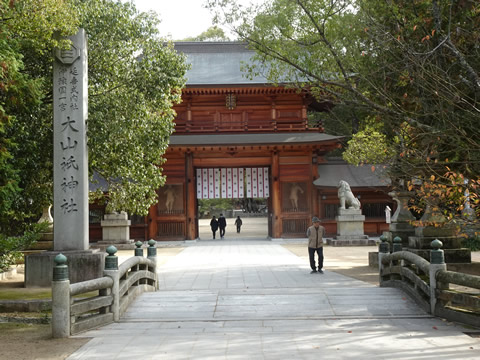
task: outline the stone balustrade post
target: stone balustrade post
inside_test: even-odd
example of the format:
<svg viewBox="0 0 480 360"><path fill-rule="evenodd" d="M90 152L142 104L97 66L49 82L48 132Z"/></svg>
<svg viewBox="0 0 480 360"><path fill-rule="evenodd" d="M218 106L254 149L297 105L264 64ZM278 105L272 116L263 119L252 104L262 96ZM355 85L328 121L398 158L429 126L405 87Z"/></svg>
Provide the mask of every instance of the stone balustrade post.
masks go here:
<svg viewBox="0 0 480 360"><path fill-rule="evenodd" d="M52 292L52 334L53 338L66 338L70 336L71 319L70 318L70 307L71 303L70 294L70 285L67 258L62 254L58 254L54 259L55 264L53 269Z"/></svg>
<svg viewBox="0 0 480 360"><path fill-rule="evenodd" d="M118 257L116 256L117 248L112 245L107 247L106 251L108 255L105 259L105 266L104 275L111 277L113 281L112 292L113 300L111 312L113 313L114 321L119 321L120 315L120 309L119 286L120 277L119 279L118 261Z"/></svg>
<svg viewBox="0 0 480 360"><path fill-rule="evenodd" d="M447 270L447 266L444 259L444 251L440 249L443 245L443 243L437 239L436 239L431 242L432 251L431 249L430 254L430 266L429 270L430 288L430 311L432 315L435 315L435 310L437 301L436 296L436 289L441 288L443 289L448 288L448 284L437 283L436 276L437 272L443 270Z"/></svg>
<svg viewBox="0 0 480 360"><path fill-rule="evenodd" d="M156 245L156 241L152 239L151 238L148 242L149 246L147 250L147 258L149 258L152 260L156 260L157 252L157 250L155 246Z"/></svg>
<svg viewBox="0 0 480 360"><path fill-rule="evenodd" d="M141 241L137 241L135 244L136 248L134 250L134 256L141 256L143 257L144 252L142 248L143 243Z"/></svg>
<svg viewBox="0 0 480 360"><path fill-rule="evenodd" d="M393 240L392 252L396 252L404 250L403 249L402 240L399 236L395 236Z"/></svg>
<svg viewBox="0 0 480 360"><path fill-rule="evenodd" d="M379 271L379 283L381 286L382 280L382 275L381 275L384 269L384 264L383 266L382 260L385 256L389 254L389 244L385 235L381 235L380 238L381 242L379 245L378 259Z"/></svg>

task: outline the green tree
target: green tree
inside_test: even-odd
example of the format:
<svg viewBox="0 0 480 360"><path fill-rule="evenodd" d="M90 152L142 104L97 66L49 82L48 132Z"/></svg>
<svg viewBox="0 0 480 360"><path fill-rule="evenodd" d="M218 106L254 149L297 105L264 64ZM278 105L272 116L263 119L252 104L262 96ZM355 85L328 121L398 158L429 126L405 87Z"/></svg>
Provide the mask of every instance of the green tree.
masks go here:
<svg viewBox="0 0 480 360"><path fill-rule="evenodd" d="M125 210L131 213L143 214L156 199L155 190L165 182L161 170L162 156L168 144L168 139L173 129L173 104L179 101L187 67L182 56L176 54L171 43L165 42L157 32L158 19L153 14L139 13L132 4L103 0L72 0L68 1L50 0L41 1L27 0L1 2L0 43L1 57L0 88L0 145L1 149L0 194L2 201L0 219L0 233L11 235L20 234L27 223L36 220L44 207L52 202L52 117L52 50L58 46L68 46L68 41L55 41L55 34L66 36L75 33L80 25L85 28L88 36L89 58L89 107L88 134L90 173L98 173L107 181L109 186L106 193L97 193L95 199L108 201L108 210Z"/></svg>
<svg viewBox="0 0 480 360"><path fill-rule="evenodd" d="M378 162L381 153L383 162L389 163L390 174L396 187L409 187L412 177L425 182L432 180L443 185L452 184L448 174L450 170L469 179L478 179L480 173L479 118L480 62L478 42L480 35L480 5L476 1L400 0L294 0L273 0L245 8L237 5L234 0L209 0L208 5L215 13L217 23L230 24L238 36L257 52L255 65L245 67L252 74L263 71L273 83L286 83L303 88L307 86L319 100L324 99L352 114L359 114L359 134L349 141L349 160L355 163Z"/></svg>
<svg viewBox="0 0 480 360"><path fill-rule="evenodd" d="M226 35L223 29L222 29L217 26L212 26L197 36L193 37L188 37L180 41L182 41L200 42L205 41L230 41L230 39Z"/></svg>
<svg viewBox="0 0 480 360"><path fill-rule="evenodd" d="M38 1L34 0L12 1L0 1L0 271L5 271L21 257L21 251L28 247L40 237L40 233L46 229L46 224L30 224L37 220L46 199L51 197L51 175L51 170L44 171L45 164L50 164L51 128L46 127L42 116L46 113L41 105L48 101L48 90L51 86L51 81L45 74L45 68L51 67L51 52L53 48L67 46L67 42L54 40L53 34L68 35L74 33L76 26L75 14L71 6L66 2L53 0ZM50 143L45 142L50 138Z"/></svg>
<svg viewBox="0 0 480 360"><path fill-rule="evenodd" d="M43 227L30 225L37 221L43 208L52 202L53 155L52 122L52 82L53 48L70 46L67 40L55 40L75 33L80 25L85 28L89 37L89 139L90 173L96 172L105 178L109 185L106 195L102 193L95 198L107 198L109 210L125 210L131 213L143 214L156 199L155 190L165 182L160 165L173 127L173 104L179 101L187 67L182 57L176 54L171 44L167 43L159 36L157 28L158 21L153 15L137 12L133 4L102 0L21 0L0 1L0 249L1 264L9 264L15 259L11 255L34 241Z"/></svg>
<svg viewBox="0 0 480 360"><path fill-rule="evenodd" d="M45 170L46 165L51 165L51 119L47 121L44 103L49 103L48 94L52 86L50 78L46 74L52 63L51 52L55 46L68 46L67 42L57 42L52 34L68 35L76 32L75 12L68 2L53 0L47 0L40 2L32 0L22 1L1 1L0 6L0 224L0 233L8 235L21 235L26 228L26 223L36 219L45 203L51 198L51 170Z"/></svg>
<svg viewBox="0 0 480 360"><path fill-rule="evenodd" d="M173 130L175 113L171 107L180 101L181 91L185 83L185 75L187 68L183 57L175 52L172 43L167 43L160 37L157 29L158 19L151 14L137 12L133 4L100 0L79 0L75 1L80 13L80 26L85 28L88 36L89 56L89 110L88 129L89 163L91 171L97 173L107 181L109 190L105 193L101 188L96 194L96 200L106 200L108 211L118 211L123 210L133 214L146 214L150 206L157 201L156 190L165 183L161 165L164 161L162 157L168 145L169 137Z"/></svg>

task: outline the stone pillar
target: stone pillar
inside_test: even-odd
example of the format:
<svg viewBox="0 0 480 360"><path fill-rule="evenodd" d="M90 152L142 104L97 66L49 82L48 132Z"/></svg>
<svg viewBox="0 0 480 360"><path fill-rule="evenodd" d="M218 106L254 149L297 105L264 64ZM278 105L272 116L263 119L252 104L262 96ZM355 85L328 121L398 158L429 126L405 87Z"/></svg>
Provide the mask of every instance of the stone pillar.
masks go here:
<svg viewBox="0 0 480 360"><path fill-rule="evenodd" d="M105 259L105 265L104 276L112 277L113 283L112 290L113 302L111 307L114 319L114 321L119 321L120 315L120 309L119 282L118 257L114 254L116 254L117 250L115 246L111 245L112 246L107 247L106 251L108 254Z"/></svg>
<svg viewBox="0 0 480 360"><path fill-rule="evenodd" d="M70 283L67 262L67 258L62 254L58 254L55 258L55 265L53 269L53 280L51 284L52 288L52 334L53 338L66 338L70 336L70 327L71 323L70 316Z"/></svg>
<svg viewBox="0 0 480 360"><path fill-rule="evenodd" d="M55 217L54 234L54 251L85 250L89 249L88 228L88 157L86 131L86 123L88 111L88 91L86 35L84 29L80 29L77 34L69 38L72 42L71 48L67 50L56 49L53 71L53 99L54 121L53 129L54 143L54 160L53 164L54 176L54 213Z"/></svg>
<svg viewBox="0 0 480 360"><path fill-rule="evenodd" d="M106 214L104 216L104 220L101 221L102 231L102 241L99 241L98 244L130 244L134 242L130 238L130 228L131 222L128 218L128 215L124 212L118 213Z"/></svg>
<svg viewBox="0 0 480 360"><path fill-rule="evenodd" d="M70 282L74 283L102 276L104 256L96 250L89 250L88 221L89 217L88 206L88 167L86 125L88 110L87 48L86 35L84 29L79 29L77 34L68 38L73 43L69 49L57 49L54 54L55 58L53 66L53 143L54 155L53 160L54 230L54 251L30 255L25 257L25 287L51 287L53 259L61 252L68 257L70 268Z"/></svg>
<svg viewBox="0 0 480 360"><path fill-rule="evenodd" d="M444 253L441 249L443 243L437 239L431 242L431 246L433 249L430 253L430 266L429 270L430 288L430 311L432 315L435 315L435 310L437 301L436 298L436 290L439 286L443 289L448 288L448 284L446 285L442 284L438 284L436 278L436 273L441 270L447 270L447 266L444 260Z"/></svg>
<svg viewBox="0 0 480 360"><path fill-rule="evenodd" d="M381 235L380 238L381 242L379 245L378 257L379 277L379 283L381 287L382 281L382 274L384 267L383 263L382 265L382 260L385 256L389 254L389 243L387 242L387 238L385 235Z"/></svg>

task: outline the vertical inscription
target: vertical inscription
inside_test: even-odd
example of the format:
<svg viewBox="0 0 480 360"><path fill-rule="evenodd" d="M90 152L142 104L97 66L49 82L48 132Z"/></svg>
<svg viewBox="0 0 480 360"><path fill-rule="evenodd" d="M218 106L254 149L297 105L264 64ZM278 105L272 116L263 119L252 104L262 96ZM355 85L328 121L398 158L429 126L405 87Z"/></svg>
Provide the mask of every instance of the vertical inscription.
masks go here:
<svg viewBox="0 0 480 360"><path fill-rule="evenodd" d="M69 38L73 43L70 49L55 51L54 76L54 215L54 250L88 250L88 165L86 139L87 98L87 65L86 38L82 28L76 35Z"/></svg>

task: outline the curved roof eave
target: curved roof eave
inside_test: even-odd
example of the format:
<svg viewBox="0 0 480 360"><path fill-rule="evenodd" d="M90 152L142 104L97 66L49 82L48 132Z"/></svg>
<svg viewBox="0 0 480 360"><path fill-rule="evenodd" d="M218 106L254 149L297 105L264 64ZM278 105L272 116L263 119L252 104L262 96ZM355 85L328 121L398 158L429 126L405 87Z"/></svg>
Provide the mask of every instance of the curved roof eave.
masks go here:
<svg viewBox="0 0 480 360"><path fill-rule="evenodd" d="M211 134L201 135L197 134L193 135L174 135L170 136L170 146L191 146L212 145L216 146L221 145L280 145L303 144L316 144L328 142L338 142L344 137L330 135L322 133L263 133L253 134Z"/></svg>

